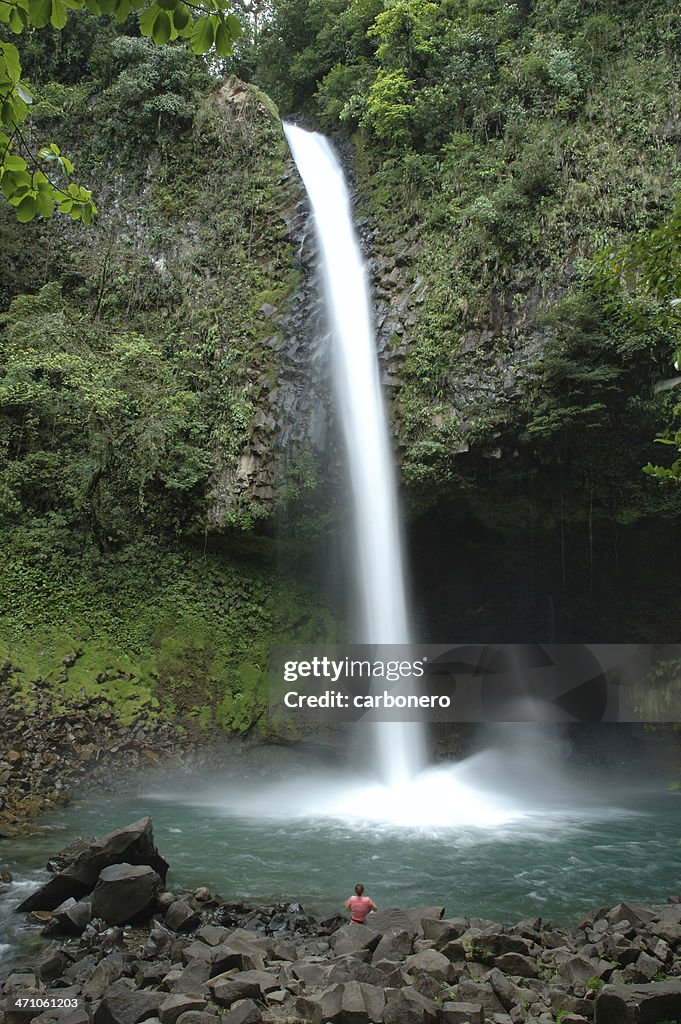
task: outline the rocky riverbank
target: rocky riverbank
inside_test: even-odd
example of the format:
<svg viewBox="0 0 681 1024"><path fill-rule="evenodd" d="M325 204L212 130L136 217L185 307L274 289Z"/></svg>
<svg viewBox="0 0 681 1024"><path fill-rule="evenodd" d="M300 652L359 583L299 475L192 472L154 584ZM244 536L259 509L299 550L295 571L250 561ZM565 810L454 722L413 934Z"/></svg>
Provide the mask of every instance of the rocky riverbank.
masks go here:
<svg viewBox="0 0 681 1024"><path fill-rule="evenodd" d="M201 728L191 718L170 718L150 702L136 702L135 715L125 716L125 708L104 692L93 696L83 691L78 700L70 700L39 678L30 683L29 696L15 681L16 669L7 662L0 669L0 839L36 830L38 815L87 794L136 793L158 780L176 779L180 784L194 776L211 777L223 770L233 776L273 776L313 764L338 764L341 760L342 733L328 735L325 743L264 740L261 736L229 734L219 727Z"/></svg>
<svg viewBox="0 0 681 1024"><path fill-rule="evenodd" d="M181 767L194 756L198 744L195 739L156 708L144 706L130 721L124 721L120 707L106 694L91 696L84 694L80 700L57 703L53 689L38 679L31 683L30 701L12 678L16 670L7 661L0 669L0 720L3 726L0 741L0 838L31 830L36 816L44 811L69 802L72 793L121 791L133 786L142 771L160 767Z"/></svg>
<svg viewBox="0 0 681 1024"><path fill-rule="evenodd" d="M594 910L571 928L532 918L509 928L488 920L445 915L443 907L381 909L363 926L350 925L340 916L318 921L294 903L255 907L221 898L204 887L188 892L163 887L168 865L155 847L149 817L98 840L78 840L50 862L50 879L18 907L43 929L47 948L29 963L17 963L0 986L0 1024L180 1024L307 1024L582 1024L651 1024L681 1021L681 904L674 897L664 906L622 905Z"/></svg>

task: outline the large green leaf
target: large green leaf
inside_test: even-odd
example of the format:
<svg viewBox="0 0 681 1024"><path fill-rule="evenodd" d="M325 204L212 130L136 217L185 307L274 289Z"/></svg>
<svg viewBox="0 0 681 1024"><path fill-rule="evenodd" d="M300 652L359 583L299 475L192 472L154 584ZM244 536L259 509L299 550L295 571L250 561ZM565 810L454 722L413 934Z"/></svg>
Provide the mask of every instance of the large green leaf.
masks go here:
<svg viewBox="0 0 681 1024"><path fill-rule="evenodd" d="M191 36L191 47L193 51L198 54L202 54L206 53L213 47L215 40L215 25L210 17L202 17L197 20L194 25Z"/></svg>
<svg viewBox="0 0 681 1024"><path fill-rule="evenodd" d="M221 56L226 57L230 56L232 49L232 38L225 24L221 22L217 28L215 35L215 48L217 53Z"/></svg>
<svg viewBox="0 0 681 1024"><path fill-rule="evenodd" d="M9 11L8 18L9 25L12 31L16 34L20 34L28 26L28 15L23 9L15 6Z"/></svg>
<svg viewBox="0 0 681 1024"><path fill-rule="evenodd" d="M29 9L29 21L34 27L41 28L45 27L49 24L52 13L52 0L30 0Z"/></svg>
<svg viewBox="0 0 681 1024"><path fill-rule="evenodd" d="M145 36L152 36L155 22L158 15L161 9L155 2L146 7L142 10L139 16L140 33Z"/></svg>
<svg viewBox="0 0 681 1024"><path fill-rule="evenodd" d="M180 2L175 7L172 16L175 28L178 32L182 32L191 23L191 15L189 10L184 3Z"/></svg>
<svg viewBox="0 0 681 1024"><path fill-rule="evenodd" d="M14 82L19 81L21 74L21 67L19 53L16 47L11 44L0 42L0 59L4 61L6 72L10 80Z"/></svg>
<svg viewBox="0 0 681 1024"><path fill-rule="evenodd" d="M27 195L20 202L16 209L17 220L22 223L26 223L34 219L37 207L35 197L31 195Z"/></svg>
<svg viewBox="0 0 681 1024"><path fill-rule="evenodd" d="M225 18L224 21L232 39L232 40L236 40L244 33L240 22L234 14L228 13Z"/></svg>
<svg viewBox="0 0 681 1024"><path fill-rule="evenodd" d="M63 29L66 24L68 15L66 6L63 0L52 0L52 9L50 21L53 27L59 30Z"/></svg>
<svg viewBox="0 0 681 1024"><path fill-rule="evenodd" d="M164 10L160 10L155 20L153 29L152 38L157 45L164 45L169 41L171 34L171 23L169 14Z"/></svg>

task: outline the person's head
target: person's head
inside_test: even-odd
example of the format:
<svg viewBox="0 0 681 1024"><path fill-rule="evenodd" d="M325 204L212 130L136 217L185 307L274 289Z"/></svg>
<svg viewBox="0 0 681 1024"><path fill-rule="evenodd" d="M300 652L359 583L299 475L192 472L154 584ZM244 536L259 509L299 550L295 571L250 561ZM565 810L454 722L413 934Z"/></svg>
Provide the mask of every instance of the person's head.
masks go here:
<svg viewBox="0 0 681 1024"><path fill-rule="evenodd" d="M360 883L359 883L355 885L355 894L360 897L363 895L364 890L364 886Z"/></svg>

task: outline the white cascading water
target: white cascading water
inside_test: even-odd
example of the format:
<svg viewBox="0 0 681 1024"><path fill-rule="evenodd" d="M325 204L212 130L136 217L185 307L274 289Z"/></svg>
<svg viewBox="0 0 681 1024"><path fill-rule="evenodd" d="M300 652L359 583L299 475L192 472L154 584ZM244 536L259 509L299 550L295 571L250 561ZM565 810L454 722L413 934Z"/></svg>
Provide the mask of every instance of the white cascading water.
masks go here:
<svg viewBox="0 0 681 1024"><path fill-rule="evenodd" d="M378 368L367 272L354 229L350 201L343 171L329 142L322 136L285 123L284 129L296 164L310 199L319 246L332 348L332 362L338 410L346 449L353 502L358 585L361 614L358 641L369 644L405 644L410 642L403 557L394 469ZM379 770L384 782L392 787L410 781L425 765L425 743L422 724L410 723L376 723L375 732Z"/></svg>
<svg viewBox="0 0 681 1024"><path fill-rule="evenodd" d="M381 781L351 773L295 772L280 781L238 785L218 780L203 792L154 794L161 799L186 800L192 804L258 820L300 818L352 822L353 829L368 828L373 836L378 828L455 830L464 839L482 829L500 835L515 823L530 819L543 824L583 815L584 795L575 796L556 764L555 744L547 752L531 728L496 737L491 748L453 764L427 766L423 725L411 723L376 723L374 737ZM349 198L342 170L328 142L319 135L285 124L286 135L312 205L319 242L332 338L333 371L351 478L361 615L358 640L370 644L406 644L410 639L395 481L374 341L367 275L353 228Z"/></svg>

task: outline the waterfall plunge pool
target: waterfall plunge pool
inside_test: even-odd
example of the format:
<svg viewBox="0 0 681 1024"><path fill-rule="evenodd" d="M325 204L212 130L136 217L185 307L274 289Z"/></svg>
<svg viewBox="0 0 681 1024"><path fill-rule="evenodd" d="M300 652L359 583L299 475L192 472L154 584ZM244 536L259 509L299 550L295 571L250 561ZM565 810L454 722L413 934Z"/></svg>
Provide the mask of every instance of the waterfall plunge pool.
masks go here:
<svg viewBox="0 0 681 1024"><path fill-rule="evenodd" d="M414 790L391 793L378 783L315 773L269 784L241 779L200 781L173 792L163 787L135 797L84 799L42 818L46 832L3 842L0 851L15 880L0 898L0 967L5 968L18 953L44 941L13 909L45 876L45 860L77 835L102 835L148 813L153 817L156 842L171 866L167 885L190 888L204 883L224 898L264 904L273 901L300 901L308 911L322 916L337 913L359 879L379 906L445 905L447 914L478 916L509 924L533 915L569 924L591 908L624 900L660 902L679 890L681 795L666 791L662 783L644 787L633 773L614 789L611 773L599 779L592 770L552 795L536 782L531 791L511 768L505 790L491 751L457 765L432 769L413 783Z"/></svg>

